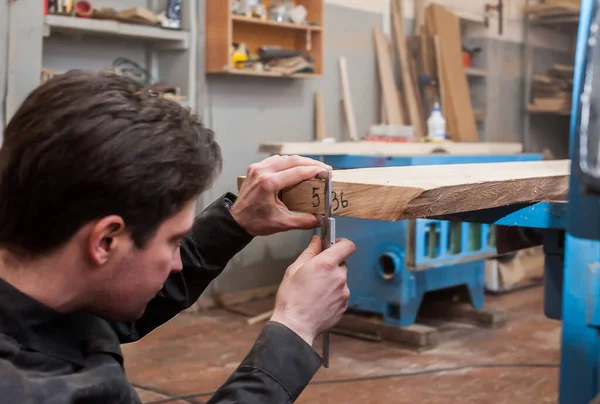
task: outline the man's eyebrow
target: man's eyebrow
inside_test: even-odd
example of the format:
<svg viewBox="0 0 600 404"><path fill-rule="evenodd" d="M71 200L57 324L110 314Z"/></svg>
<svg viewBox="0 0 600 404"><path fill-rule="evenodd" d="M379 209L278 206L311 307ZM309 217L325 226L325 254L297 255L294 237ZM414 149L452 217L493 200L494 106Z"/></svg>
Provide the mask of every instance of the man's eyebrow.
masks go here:
<svg viewBox="0 0 600 404"><path fill-rule="evenodd" d="M182 238L188 235L191 231L193 227L194 226L190 226L187 230L177 233L172 236L172 239L175 239Z"/></svg>

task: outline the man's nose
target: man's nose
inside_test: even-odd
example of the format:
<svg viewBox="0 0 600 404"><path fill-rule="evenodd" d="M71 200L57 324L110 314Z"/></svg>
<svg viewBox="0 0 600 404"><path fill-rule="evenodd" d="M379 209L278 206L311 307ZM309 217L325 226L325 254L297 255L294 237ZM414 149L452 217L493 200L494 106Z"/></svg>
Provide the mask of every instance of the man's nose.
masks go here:
<svg viewBox="0 0 600 404"><path fill-rule="evenodd" d="M180 249L177 249L176 253L174 255L172 265L172 272L181 272L183 268L183 266L181 258Z"/></svg>

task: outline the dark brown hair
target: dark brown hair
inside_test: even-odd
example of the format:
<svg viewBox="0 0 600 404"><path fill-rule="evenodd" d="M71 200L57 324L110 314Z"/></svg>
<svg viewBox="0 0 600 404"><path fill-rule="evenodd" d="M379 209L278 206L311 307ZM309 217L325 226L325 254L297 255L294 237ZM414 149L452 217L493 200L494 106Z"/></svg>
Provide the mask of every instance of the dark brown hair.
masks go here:
<svg viewBox="0 0 600 404"><path fill-rule="evenodd" d="M62 245L88 222L110 214L121 215L137 246L142 248L163 222L209 187L221 168L221 152L211 130L205 128L195 115L175 102L148 92L139 92L128 79L106 72L70 71L47 81L30 94L10 121L4 133L4 142L0 152L0 245L17 249L31 255L44 254Z"/></svg>

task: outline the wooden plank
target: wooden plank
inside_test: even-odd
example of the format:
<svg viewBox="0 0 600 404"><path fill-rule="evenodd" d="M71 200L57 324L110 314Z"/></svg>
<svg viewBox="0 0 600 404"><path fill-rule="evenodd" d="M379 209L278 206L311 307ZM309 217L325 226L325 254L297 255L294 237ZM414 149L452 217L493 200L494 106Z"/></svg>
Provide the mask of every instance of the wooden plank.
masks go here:
<svg viewBox="0 0 600 404"><path fill-rule="evenodd" d="M391 4L391 10L393 31L395 34L395 41L400 64L403 91L408 108L408 112L410 119L410 123L413 127L414 137L422 137L424 134L424 124L420 110L420 96L414 85L411 75L408 52L406 46L402 7L402 2L399 0L393 0Z"/></svg>
<svg viewBox="0 0 600 404"><path fill-rule="evenodd" d="M345 115L345 119L347 126L349 137L353 140L358 141L358 137L354 112L352 100L350 91L348 75L347 64L347 60L343 57L339 59L339 65L342 88L343 96L342 100L344 108Z"/></svg>
<svg viewBox="0 0 600 404"><path fill-rule="evenodd" d="M259 153L294 155L355 155L409 157L436 154L465 155L508 155L522 153L523 148L521 143L463 142L415 143L395 143L364 141L357 142L337 142L333 143L311 142L271 142L259 144Z"/></svg>
<svg viewBox="0 0 600 404"><path fill-rule="evenodd" d="M373 340L385 340L410 345L422 349L431 349L435 347L439 344L439 333L436 328L418 324L414 324L403 327L398 327L385 323L382 319L377 316L358 314L352 314L346 313L338 323L334 327L333 332L344 331L372 336Z"/></svg>
<svg viewBox="0 0 600 404"><path fill-rule="evenodd" d="M436 34L433 39L437 72L437 78L439 94L439 99L441 111L447 122L446 129L447 134L454 140L459 140L457 136L453 136L453 128L455 127L454 118L452 111L452 104L451 99L445 89L444 85L448 79L443 69L441 47L439 38Z"/></svg>
<svg viewBox="0 0 600 404"><path fill-rule="evenodd" d="M570 165L569 159L548 161L416 166L387 167L341 170L333 170L333 201L332 210L335 215L394 221L407 219L439 216L504 206L542 201L564 201L567 196ZM291 210L312 213L323 213L323 182L316 179L304 182L282 193L282 201ZM239 177L238 186L242 185L245 177Z"/></svg>
<svg viewBox="0 0 600 404"><path fill-rule="evenodd" d="M454 141L478 141L478 134L468 85L463 66L459 18L444 7L438 4L430 4L427 9L428 13L427 21L433 31L432 35L438 35L440 57L437 62L444 74L439 79L445 98L450 100L450 107L449 114L447 105L444 113L449 125L448 131Z"/></svg>
<svg viewBox="0 0 600 404"><path fill-rule="evenodd" d="M410 76L415 94L416 94L417 108L419 115L419 119L421 123L421 136L425 137L428 135L428 131L425 114L424 112L423 97L419 83L417 62L418 50L413 49L418 45L418 38L414 37L406 37L406 46L409 51L408 58L409 56Z"/></svg>
<svg viewBox="0 0 600 404"><path fill-rule="evenodd" d="M486 308L476 309L471 304L465 303L460 303L448 301L435 301L431 300L423 303L421 307L420 316L438 318L445 318L460 322L464 322L473 324L477 326L495 329L500 328L505 325L507 320L505 312L496 310L492 308Z"/></svg>
<svg viewBox="0 0 600 404"><path fill-rule="evenodd" d="M580 7L577 5L565 3L559 4L537 4L527 5L523 7L523 12L527 15L539 17L558 16L575 16L579 15L580 11Z"/></svg>
<svg viewBox="0 0 600 404"><path fill-rule="evenodd" d="M421 30L419 52L420 50L420 59L421 73L434 81L437 80L434 44L432 37L428 35L426 28L422 26ZM436 87L432 84L426 84L424 91L424 116L427 117L429 116L436 100Z"/></svg>
<svg viewBox="0 0 600 404"><path fill-rule="evenodd" d="M404 121L401 110L401 105L396 94L397 88L393 72L392 61L389 44L380 27L378 26L374 28L374 38L376 50L376 57L378 66L379 74L380 89L383 98L382 111L385 111L385 120L387 124L394 125L403 125Z"/></svg>
<svg viewBox="0 0 600 404"><path fill-rule="evenodd" d="M323 95L322 92L316 92L315 95L315 140L322 140L327 137L326 122L324 107Z"/></svg>
<svg viewBox="0 0 600 404"><path fill-rule="evenodd" d="M415 36L419 36L422 32L422 29L425 23L425 0L414 0L415 16L415 27L414 32Z"/></svg>

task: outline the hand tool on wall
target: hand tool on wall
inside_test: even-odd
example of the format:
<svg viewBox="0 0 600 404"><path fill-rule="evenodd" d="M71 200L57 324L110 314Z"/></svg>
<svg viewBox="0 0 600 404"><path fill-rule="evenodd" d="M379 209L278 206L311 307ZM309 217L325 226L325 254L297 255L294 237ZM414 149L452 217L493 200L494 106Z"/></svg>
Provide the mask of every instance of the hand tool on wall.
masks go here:
<svg viewBox="0 0 600 404"><path fill-rule="evenodd" d="M323 251L334 244L336 239L335 232L335 219L331 217L332 215L332 171L323 171L317 175L317 178L325 181L324 190L324 211L321 223L320 234ZM329 355L330 335L330 331L326 330L323 334L323 353L324 367L329 368Z"/></svg>

